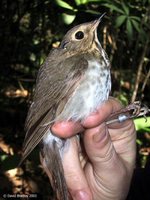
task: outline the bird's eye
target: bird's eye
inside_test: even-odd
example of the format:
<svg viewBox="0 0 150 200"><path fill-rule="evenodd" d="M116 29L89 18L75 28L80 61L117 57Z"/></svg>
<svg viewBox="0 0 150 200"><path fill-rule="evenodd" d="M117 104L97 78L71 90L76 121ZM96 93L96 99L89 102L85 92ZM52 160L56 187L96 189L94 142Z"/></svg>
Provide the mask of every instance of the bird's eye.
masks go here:
<svg viewBox="0 0 150 200"><path fill-rule="evenodd" d="M75 38L79 40L80 40L84 38L84 33L82 31L78 31L77 33L76 31Z"/></svg>

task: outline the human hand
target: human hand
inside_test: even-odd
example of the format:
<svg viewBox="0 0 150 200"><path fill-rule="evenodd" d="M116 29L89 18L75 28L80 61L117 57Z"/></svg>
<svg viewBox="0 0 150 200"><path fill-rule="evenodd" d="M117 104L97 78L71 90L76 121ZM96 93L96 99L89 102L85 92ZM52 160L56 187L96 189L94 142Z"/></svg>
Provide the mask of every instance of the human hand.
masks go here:
<svg viewBox="0 0 150 200"><path fill-rule="evenodd" d="M96 112L92 114L86 119L81 123L67 122L55 123L52 128L52 132L56 134L57 136L66 138L72 136L70 139L70 145L68 151L64 153L63 162L64 172L68 188L71 195L74 200L122 200L126 198L130 184L131 179L134 167L136 152L136 137L134 125L132 120L128 120L124 122L120 123L115 123L108 125L104 122L108 121L111 114L117 112L122 107L118 101L113 98L109 98ZM82 137L82 146L78 139L75 135L80 132L83 132ZM85 153L81 150L84 145Z"/></svg>

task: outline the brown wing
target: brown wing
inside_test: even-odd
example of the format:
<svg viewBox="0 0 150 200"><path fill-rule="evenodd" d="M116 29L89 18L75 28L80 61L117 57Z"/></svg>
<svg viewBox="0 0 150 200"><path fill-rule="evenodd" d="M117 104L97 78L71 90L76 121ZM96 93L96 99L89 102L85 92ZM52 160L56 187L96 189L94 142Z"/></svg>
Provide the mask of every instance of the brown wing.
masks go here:
<svg viewBox="0 0 150 200"><path fill-rule="evenodd" d="M23 161L36 146L42 139L47 130L50 128L50 122L54 120L56 111L59 103L65 98L66 98L66 94L70 93L70 96L73 91L73 89L83 74L88 65L87 61L85 60L83 56L75 56L65 59L52 59L50 54L45 63L39 71L37 79L33 101L29 109L28 115L26 121L25 127L26 131L26 135L23 147L23 154L21 162Z"/></svg>

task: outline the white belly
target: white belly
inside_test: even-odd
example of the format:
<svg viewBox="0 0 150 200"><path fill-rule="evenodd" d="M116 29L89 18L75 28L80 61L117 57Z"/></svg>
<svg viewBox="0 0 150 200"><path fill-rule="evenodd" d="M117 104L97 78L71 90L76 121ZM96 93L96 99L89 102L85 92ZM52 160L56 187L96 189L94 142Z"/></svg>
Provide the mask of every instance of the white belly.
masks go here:
<svg viewBox="0 0 150 200"><path fill-rule="evenodd" d="M100 65L100 63L95 61L89 61L88 64L88 68L79 84L74 93L65 106L62 113L57 117L56 121L59 120L69 120L71 119L76 121L78 120L82 120L87 117L90 113L96 110L98 106L100 106L104 101L108 99L109 94L111 87L110 73L109 69L104 68L104 64Z"/></svg>

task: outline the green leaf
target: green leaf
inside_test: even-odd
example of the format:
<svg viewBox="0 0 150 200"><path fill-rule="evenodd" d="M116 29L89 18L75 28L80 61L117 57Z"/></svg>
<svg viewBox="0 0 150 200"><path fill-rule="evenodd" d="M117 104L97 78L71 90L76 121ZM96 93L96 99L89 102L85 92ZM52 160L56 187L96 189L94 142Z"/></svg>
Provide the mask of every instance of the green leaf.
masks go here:
<svg viewBox="0 0 150 200"><path fill-rule="evenodd" d="M131 41L133 34L133 29L130 18L128 18L126 22L126 27L128 39L130 39Z"/></svg>
<svg viewBox="0 0 150 200"><path fill-rule="evenodd" d="M71 15L64 13L62 14L63 22L68 25L72 23L74 20L76 16L77 15Z"/></svg>
<svg viewBox="0 0 150 200"><path fill-rule="evenodd" d="M118 100L122 102L121 103L125 106L129 105L128 104L128 100L125 94L125 93L122 92L118 97Z"/></svg>
<svg viewBox="0 0 150 200"><path fill-rule="evenodd" d="M0 155L0 160L3 161L6 159L7 159L8 155L7 154L4 154Z"/></svg>
<svg viewBox="0 0 150 200"><path fill-rule="evenodd" d="M141 140L137 139L136 140L136 141L138 145L142 145L143 143Z"/></svg>
<svg viewBox="0 0 150 200"><path fill-rule="evenodd" d="M140 32L141 37L140 38L143 44L144 43L145 45L145 42L149 36L145 30L143 29L141 29Z"/></svg>
<svg viewBox="0 0 150 200"><path fill-rule="evenodd" d="M89 2L94 3L102 3L103 0L88 0L88 3L91 3ZM107 1L109 0L104 0Z"/></svg>
<svg viewBox="0 0 150 200"><path fill-rule="evenodd" d="M119 15L121 16L117 17L115 23L116 21L116 26L117 28L121 26L125 21L127 17L124 15Z"/></svg>
<svg viewBox="0 0 150 200"><path fill-rule="evenodd" d="M82 4L86 4L89 3L89 0L75 0L76 5L78 6Z"/></svg>
<svg viewBox="0 0 150 200"><path fill-rule="evenodd" d="M55 1L57 4L58 5L63 8L70 9L70 10L74 10L74 9L71 5L66 2L62 0L55 0Z"/></svg>
<svg viewBox="0 0 150 200"><path fill-rule="evenodd" d="M146 131L150 133L150 117L147 117L146 120L143 116L142 118L138 118L134 120L134 124L135 124L136 131L141 131L142 130Z"/></svg>
<svg viewBox="0 0 150 200"><path fill-rule="evenodd" d="M119 13L124 14L124 11L119 8L116 6L111 4L105 3L103 5L108 8L110 8L113 12L113 10L118 12Z"/></svg>
<svg viewBox="0 0 150 200"><path fill-rule="evenodd" d="M131 19L135 19L135 20L140 22L141 18L140 20L140 17L134 16L130 16Z"/></svg>
<svg viewBox="0 0 150 200"><path fill-rule="evenodd" d="M89 1L90 0L80 0L81 4L87 4Z"/></svg>
<svg viewBox="0 0 150 200"><path fill-rule="evenodd" d="M75 0L75 2L77 6L81 5L81 0Z"/></svg>
<svg viewBox="0 0 150 200"><path fill-rule="evenodd" d="M140 32L139 23L133 19L131 20L134 27L138 32Z"/></svg>
<svg viewBox="0 0 150 200"><path fill-rule="evenodd" d="M88 9L84 11L87 13L94 14L99 16L101 13L97 11L93 10L88 10Z"/></svg>
<svg viewBox="0 0 150 200"><path fill-rule="evenodd" d="M7 170L13 169L17 167L19 163L21 156L16 154L12 156L8 156L4 161L3 159L2 166L2 170L6 171Z"/></svg>
<svg viewBox="0 0 150 200"><path fill-rule="evenodd" d="M129 7L123 2L122 1L122 6L124 10L126 15L129 16Z"/></svg>

